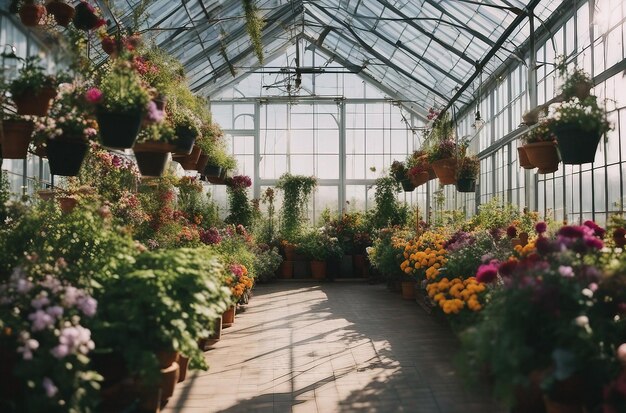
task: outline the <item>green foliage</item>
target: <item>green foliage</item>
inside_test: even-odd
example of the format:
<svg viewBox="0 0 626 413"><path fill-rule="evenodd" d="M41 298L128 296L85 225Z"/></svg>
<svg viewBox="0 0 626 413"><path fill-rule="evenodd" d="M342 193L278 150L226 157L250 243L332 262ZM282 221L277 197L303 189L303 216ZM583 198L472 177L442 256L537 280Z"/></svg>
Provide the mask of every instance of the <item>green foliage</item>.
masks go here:
<svg viewBox="0 0 626 413"><path fill-rule="evenodd" d="M183 81L185 77L184 67L179 61L164 50L154 45L141 51L141 56L146 62L146 64L150 66L150 70L145 70L142 74L142 78L159 93L166 95L169 90L177 84Z"/></svg>
<svg viewBox="0 0 626 413"><path fill-rule="evenodd" d="M317 186L317 182L316 178L285 173L279 179L277 186L283 193L283 205L281 211L281 234L284 239L288 241L292 241L298 237L302 229L303 225L307 220L306 211L312 191Z"/></svg>
<svg viewBox="0 0 626 413"><path fill-rule="evenodd" d="M409 215L409 208L405 205L401 205L396 196L400 189L398 182L393 177L384 177L376 180L375 184L376 186L374 198L376 203L372 218L372 224L374 228L382 228L397 225L402 225L406 223Z"/></svg>
<svg viewBox="0 0 626 413"><path fill-rule="evenodd" d="M8 218L8 203L10 199L10 188L9 183L8 172L1 170L0 173L0 223L4 224L6 219Z"/></svg>
<svg viewBox="0 0 626 413"><path fill-rule="evenodd" d="M267 204L267 218L261 217L257 220L255 227L255 238L257 242L272 245L277 241L276 236L275 209L274 203L275 195L274 189L270 187L266 189L261 199L261 203Z"/></svg>
<svg viewBox="0 0 626 413"><path fill-rule="evenodd" d="M256 277L255 262L255 254L251 246L251 240L247 234L237 230L233 225L226 228L226 236L223 237L220 243L209 246L221 257L222 261L226 267L235 264L244 265L248 270L250 277Z"/></svg>
<svg viewBox="0 0 626 413"><path fill-rule="evenodd" d="M495 197L487 202L479 206L479 212L470 221L470 226L490 230L505 229L515 220L519 219L520 213L516 206L509 204L503 204L499 198Z"/></svg>
<svg viewBox="0 0 626 413"><path fill-rule="evenodd" d="M320 261L324 261L330 259L338 259L343 255L343 251L339 244L338 239L329 235L325 230L325 228L320 228L318 229L312 229L303 234L297 244L297 248L298 252L304 255L311 260Z"/></svg>
<svg viewBox="0 0 626 413"><path fill-rule="evenodd" d="M253 215L251 205L247 195L247 188L227 186L227 190L229 201L229 207L230 213L224 222L235 225L240 224L247 228L251 228Z"/></svg>
<svg viewBox="0 0 626 413"><path fill-rule="evenodd" d="M265 249L257 248L255 252L254 268L257 279L262 282L266 282L275 278L275 273L278 269L282 261L282 257L279 253L278 248L274 247L270 248Z"/></svg>
<svg viewBox="0 0 626 413"><path fill-rule="evenodd" d="M102 99L98 104L98 109L107 112L116 113L137 112L144 113L150 98L148 92L144 87L140 77L136 71L131 67L129 63L120 60L113 64L105 70L99 84L99 88L103 94Z"/></svg>
<svg viewBox="0 0 626 413"><path fill-rule="evenodd" d="M26 59L24 65L18 72L18 77L9 84L9 91L12 96L20 97L27 93L35 93L45 88L56 88L57 82L55 76L47 75L41 65L41 59L37 56L31 56Z"/></svg>
<svg viewBox="0 0 626 413"><path fill-rule="evenodd" d="M264 22L260 16L257 7L254 5L253 0L243 0L246 22L246 29L249 35L255 53L260 64L263 64L264 59L262 39L261 39Z"/></svg>
<svg viewBox="0 0 626 413"><path fill-rule="evenodd" d="M407 241L414 238L414 232L399 227L381 228L371 248L368 248L368 254L369 260L373 267L377 269L380 273L388 278L392 278L405 275L401 269L400 265L404 260L404 243L393 242L396 240L402 240Z"/></svg>

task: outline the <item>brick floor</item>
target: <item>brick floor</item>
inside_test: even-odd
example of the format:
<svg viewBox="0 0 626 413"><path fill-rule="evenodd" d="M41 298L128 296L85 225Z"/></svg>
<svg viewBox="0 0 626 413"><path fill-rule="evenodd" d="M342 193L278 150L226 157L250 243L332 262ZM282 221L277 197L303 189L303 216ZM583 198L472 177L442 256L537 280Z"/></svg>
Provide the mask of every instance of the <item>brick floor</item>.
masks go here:
<svg viewBox="0 0 626 413"><path fill-rule="evenodd" d="M211 368L208 372L191 372L185 382L178 385L164 412L168 413L241 412L282 412L305 413L363 412L474 413L500 413L505 411L492 401L485 389L467 389L452 367L452 359L458 345L447 327L426 314L413 302L404 301L381 286L373 286L358 282L341 282L318 285L301 282L282 282L266 286L259 286L246 311L237 315L235 324L223 332L222 338L206 356Z"/></svg>

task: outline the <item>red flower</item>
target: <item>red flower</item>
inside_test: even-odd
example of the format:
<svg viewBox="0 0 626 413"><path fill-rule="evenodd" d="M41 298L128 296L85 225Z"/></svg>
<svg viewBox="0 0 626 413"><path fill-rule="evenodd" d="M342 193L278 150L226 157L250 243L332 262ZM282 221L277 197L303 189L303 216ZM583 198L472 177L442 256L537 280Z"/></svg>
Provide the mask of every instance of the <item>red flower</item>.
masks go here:
<svg viewBox="0 0 626 413"><path fill-rule="evenodd" d="M517 266L517 261L513 260L508 260L507 262L501 263L498 269L499 273L503 275L508 276L512 275Z"/></svg>
<svg viewBox="0 0 626 413"><path fill-rule="evenodd" d="M490 283L496 280L498 272L498 268L495 264L491 263L489 264L484 264L479 267L476 276L476 281L484 283Z"/></svg>
<svg viewBox="0 0 626 413"><path fill-rule="evenodd" d="M546 223L542 221L543 222L539 222L535 225L535 229L538 234L540 234L545 233L547 229L547 225Z"/></svg>

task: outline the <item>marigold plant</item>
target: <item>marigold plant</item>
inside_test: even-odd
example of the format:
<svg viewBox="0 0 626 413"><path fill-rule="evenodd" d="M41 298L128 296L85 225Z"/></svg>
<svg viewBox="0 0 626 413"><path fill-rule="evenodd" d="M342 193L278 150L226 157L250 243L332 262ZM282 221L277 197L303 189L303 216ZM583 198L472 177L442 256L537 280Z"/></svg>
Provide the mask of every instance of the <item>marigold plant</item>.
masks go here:
<svg viewBox="0 0 626 413"><path fill-rule="evenodd" d="M426 287L429 297L443 310L445 314L457 314L465 308L473 312L477 312L481 310L484 303L481 302L481 295L486 289L485 284L477 281L475 277L470 277L464 280L460 278L449 279L445 277L437 282L431 283Z"/></svg>
<svg viewBox="0 0 626 413"><path fill-rule="evenodd" d="M404 255L405 260L402 262L400 267L404 274L408 275L423 276L428 280L436 279L439 275L440 269L446 262L446 250L444 249L445 239L442 235L434 232L428 231L423 234L417 239L409 241L405 246Z"/></svg>

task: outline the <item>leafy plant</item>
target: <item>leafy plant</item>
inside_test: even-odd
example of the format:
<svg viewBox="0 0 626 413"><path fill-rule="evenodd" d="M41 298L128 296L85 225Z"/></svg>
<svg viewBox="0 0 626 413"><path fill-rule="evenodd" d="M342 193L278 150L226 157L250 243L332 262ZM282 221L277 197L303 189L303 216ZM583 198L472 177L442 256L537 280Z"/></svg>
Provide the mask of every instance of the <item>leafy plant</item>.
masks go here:
<svg viewBox="0 0 626 413"><path fill-rule="evenodd" d="M276 247L270 247L266 245L258 245L255 250L255 256L254 267L256 272L256 276L259 281L264 282L271 280L275 278L275 274L279 267L283 259Z"/></svg>
<svg viewBox="0 0 626 413"><path fill-rule="evenodd" d="M477 179L480 169L480 159L476 156L465 156L458 161L457 168L457 179Z"/></svg>
<svg viewBox="0 0 626 413"><path fill-rule="evenodd" d="M134 112L145 113L150 97L147 91L143 85L140 77L137 72L133 69L130 62L120 59L116 59L104 72L98 87L91 88L86 92L85 96L88 102L96 106L97 110L105 112L116 113L121 113Z"/></svg>
<svg viewBox="0 0 626 413"><path fill-rule="evenodd" d="M53 89L57 87L57 81L56 77L45 73L44 68L40 65L41 59L37 56L31 56L26 59L23 66L18 72L18 77L10 83L8 89L12 96L17 97L21 97L28 93L36 93L46 88Z"/></svg>
<svg viewBox="0 0 626 413"><path fill-rule="evenodd" d="M556 133L562 126L575 126L583 130L596 132L601 135L611 130L611 126L607 119L605 110L597 104L597 97L591 96L582 101L575 97L568 101L551 105L549 109L548 119L550 120L549 127L551 132ZM567 134L561 134L561 139L567 139Z"/></svg>
<svg viewBox="0 0 626 413"><path fill-rule="evenodd" d="M238 225L239 224L243 225L246 228L250 228L252 223L252 208L247 196L247 190L251 185L250 177L241 175L227 179L227 191L229 199L229 203L230 213L226 220L227 223Z"/></svg>
<svg viewBox="0 0 626 413"><path fill-rule="evenodd" d="M407 221L408 215L408 208L400 204L395 195L400 191L399 183L394 179L390 177L383 177L376 180L375 185L376 187L374 197L376 204L372 218L372 224L374 228L382 228L390 226L403 224Z"/></svg>
<svg viewBox="0 0 626 413"><path fill-rule="evenodd" d="M322 261L335 258L337 259L344 255L337 238L330 236L323 227L321 228L313 229L303 234L298 243L297 250L311 260Z"/></svg>
<svg viewBox="0 0 626 413"><path fill-rule="evenodd" d="M259 15L258 10L254 4L254 0L243 0L243 3L246 21L246 29L249 35L254 50L260 64L263 64L264 59L262 39L261 37L264 24L263 20Z"/></svg>
<svg viewBox="0 0 626 413"><path fill-rule="evenodd" d="M281 211L281 235L285 240L292 241L298 237L302 229L303 223L307 221L306 211L312 191L317 185L317 181L315 177L309 177L285 173L279 179L277 186L283 193L283 205Z"/></svg>

